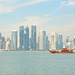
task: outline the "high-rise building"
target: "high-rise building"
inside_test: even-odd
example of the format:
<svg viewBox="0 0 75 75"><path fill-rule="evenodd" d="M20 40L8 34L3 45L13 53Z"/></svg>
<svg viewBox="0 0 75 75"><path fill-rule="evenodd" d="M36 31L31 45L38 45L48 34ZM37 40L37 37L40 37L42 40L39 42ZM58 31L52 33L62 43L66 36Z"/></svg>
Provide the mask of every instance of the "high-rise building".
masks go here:
<svg viewBox="0 0 75 75"><path fill-rule="evenodd" d="M69 45L69 49L72 49L72 41L70 39Z"/></svg>
<svg viewBox="0 0 75 75"><path fill-rule="evenodd" d="M6 37L1 37L2 43L1 49L5 49L5 43L6 45L5 38Z"/></svg>
<svg viewBox="0 0 75 75"><path fill-rule="evenodd" d="M43 36L44 46L44 50L46 50L46 31L43 31L44 36L43 34Z"/></svg>
<svg viewBox="0 0 75 75"><path fill-rule="evenodd" d="M11 50L17 50L17 31L15 30L14 29L11 33Z"/></svg>
<svg viewBox="0 0 75 75"><path fill-rule="evenodd" d="M39 33L39 50L45 50L46 48L46 32L42 30L40 30Z"/></svg>
<svg viewBox="0 0 75 75"><path fill-rule="evenodd" d="M36 50L36 26L33 26L32 24L31 29L31 48L32 50Z"/></svg>
<svg viewBox="0 0 75 75"><path fill-rule="evenodd" d="M52 31L51 36L50 43L52 51L53 50L59 49L57 48L58 42L57 33L53 32Z"/></svg>
<svg viewBox="0 0 75 75"><path fill-rule="evenodd" d="M67 36L66 43L69 43L69 36Z"/></svg>
<svg viewBox="0 0 75 75"><path fill-rule="evenodd" d="M39 33L39 50L44 50L44 45L43 34L43 30L40 30Z"/></svg>
<svg viewBox="0 0 75 75"><path fill-rule="evenodd" d="M19 49L22 50L23 50L24 46L24 26L19 26Z"/></svg>
<svg viewBox="0 0 75 75"><path fill-rule="evenodd" d="M58 43L57 47L58 45L58 50L61 50L63 47L63 39L62 35L58 35Z"/></svg>
<svg viewBox="0 0 75 75"><path fill-rule="evenodd" d="M31 47L32 43L31 42L31 38L29 38L29 49L32 50Z"/></svg>
<svg viewBox="0 0 75 75"><path fill-rule="evenodd" d="M7 38L6 45L6 50L11 50L11 42L10 38Z"/></svg>
<svg viewBox="0 0 75 75"><path fill-rule="evenodd" d="M75 49L75 36L73 39L73 49Z"/></svg>
<svg viewBox="0 0 75 75"><path fill-rule="evenodd" d="M1 32L0 34L0 41L1 39Z"/></svg>
<svg viewBox="0 0 75 75"><path fill-rule="evenodd" d="M2 43L1 39L0 42L0 48L1 50Z"/></svg>
<svg viewBox="0 0 75 75"><path fill-rule="evenodd" d="M24 45L23 43L24 47L24 50L26 50L26 31L24 29L24 43L23 41Z"/></svg>
<svg viewBox="0 0 75 75"><path fill-rule="evenodd" d="M38 38L38 51L39 49L39 36Z"/></svg>
<svg viewBox="0 0 75 75"><path fill-rule="evenodd" d="M49 50L49 43L48 36L46 36L46 50Z"/></svg>
<svg viewBox="0 0 75 75"><path fill-rule="evenodd" d="M36 45L36 49L39 50L39 36L37 39Z"/></svg>
<svg viewBox="0 0 75 75"><path fill-rule="evenodd" d="M67 36L65 43L65 48L67 45L69 50L71 47L71 43L72 43L69 38L69 36Z"/></svg>
<svg viewBox="0 0 75 75"><path fill-rule="evenodd" d="M29 50L29 28L27 26L24 31L24 50Z"/></svg>
<svg viewBox="0 0 75 75"><path fill-rule="evenodd" d="M0 32L0 50L2 46L2 43L1 36L2 38L1 34Z"/></svg>
<svg viewBox="0 0 75 75"><path fill-rule="evenodd" d="M1 36L1 32L0 35L0 49L5 49L5 43L6 45L5 38L6 37Z"/></svg>
<svg viewBox="0 0 75 75"><path fill-rule="evenodd" d="M73 40L74 44L74 50L75 48L75 36Z"/></svg>

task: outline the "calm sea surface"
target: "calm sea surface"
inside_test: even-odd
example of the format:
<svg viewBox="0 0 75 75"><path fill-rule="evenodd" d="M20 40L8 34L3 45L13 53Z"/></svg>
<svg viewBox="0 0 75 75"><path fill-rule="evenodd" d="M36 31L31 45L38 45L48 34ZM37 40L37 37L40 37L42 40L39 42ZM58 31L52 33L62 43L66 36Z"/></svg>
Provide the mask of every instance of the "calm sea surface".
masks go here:
<svg viewBox="0 0 75 75"><path fill-rule="evenodd" d="M0 75L75 75L75 54L52 54L48 52L0 52Z"/></svg>

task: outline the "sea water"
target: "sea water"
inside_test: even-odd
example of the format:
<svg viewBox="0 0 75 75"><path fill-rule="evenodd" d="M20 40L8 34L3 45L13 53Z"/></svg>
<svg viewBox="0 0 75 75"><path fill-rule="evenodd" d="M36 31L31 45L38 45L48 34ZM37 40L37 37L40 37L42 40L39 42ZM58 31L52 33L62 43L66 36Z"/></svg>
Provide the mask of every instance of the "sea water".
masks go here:
<svg viewBox="0 0 75 75"><path fill-rule="evenodd" d="M0 52L0 75L75 75L75 54L52 54L49 52Z"/></svg>

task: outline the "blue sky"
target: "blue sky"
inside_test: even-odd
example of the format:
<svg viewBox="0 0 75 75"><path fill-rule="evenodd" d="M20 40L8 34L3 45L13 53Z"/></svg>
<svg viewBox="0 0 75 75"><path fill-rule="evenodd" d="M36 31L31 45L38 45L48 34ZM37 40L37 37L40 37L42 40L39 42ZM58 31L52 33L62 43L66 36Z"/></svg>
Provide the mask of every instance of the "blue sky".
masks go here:
<svg viewBox="0 0 75 75"><path fill-rule="evenodd" d="M4 36L8 37L9 35L10 37L11 30L15 30L14 29L18 30L19 25L29 26L30 27L32 25L37 25L37 28L40 29L46 30L48 35L50 35L51 32L54 31L58 33L58 34L62 34L65 37L69 35L69 36L73 37L75 34L75 0L0 0L0 32L2 32Z"/></svg>

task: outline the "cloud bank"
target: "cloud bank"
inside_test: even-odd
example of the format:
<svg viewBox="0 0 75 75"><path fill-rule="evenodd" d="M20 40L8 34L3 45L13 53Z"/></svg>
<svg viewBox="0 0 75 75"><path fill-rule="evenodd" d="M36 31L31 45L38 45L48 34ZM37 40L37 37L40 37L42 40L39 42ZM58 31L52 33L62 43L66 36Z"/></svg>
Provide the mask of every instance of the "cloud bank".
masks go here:
<svg viewBox="0 0 75 75"><path fill-rule="evenodd" d="M14 11L14 9L19 8L26 6L27 6L39 3L47 1L48 0L38 0L26 2L14 5L14 3L15 3L19 2L16 0L10 1L12 0L0 0L0 14L9 13Z"/></svg>

